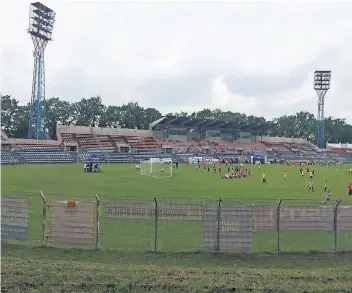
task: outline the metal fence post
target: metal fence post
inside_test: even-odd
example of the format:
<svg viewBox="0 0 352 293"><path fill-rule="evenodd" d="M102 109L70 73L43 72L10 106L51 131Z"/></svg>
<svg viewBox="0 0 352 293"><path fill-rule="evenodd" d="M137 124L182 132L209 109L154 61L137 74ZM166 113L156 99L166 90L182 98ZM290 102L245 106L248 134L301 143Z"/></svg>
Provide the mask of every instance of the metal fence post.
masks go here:
<svg viewBox="0 0 352 293"><path fill-rule="evenodd" d="M96 216L95 214L96 220L95 235L95 239L94 248L96 251L99 247L100 243L100 200L98 195L95 195L96 207Z"/></svg>
<svg viewBox="0 0 352 293"><path fill-rule="evenodd" d="M154 225L154 253L158 252L157 251L157 247L158 231L158 202L156 197L154 197L155 209L154 207L155 212L154 214L155 218Z"/></svg>
<svg viewBox="0 0 352 293"><path fill-rule="evenodd" d="M217 219L217 245L216 249L217 247L217 251L219 254L220 250L220 234L221 224L220 226L221 218L221 205L222 199L220 198L218 202Z"/></svg>
<svg viewBox="0 0 352 293"><path fill-rule="evenodd" d="M337 250L337 213L338 207L342 200L337 200L335 205L334 208L334 213L333 224L334 234L333 232L334 236L334 245L333 249L335 253Z"/></svg>
<svg viewBox="0 0 352 293"><path fill-rule="evenodd" d="M277 210L277 221L276 225L277 231L277 254L280 254L280 212L281 204L283 200L281 198L278 203Z"/></svg>
<svg viewBox="0 0 352 293"><path fill-rule="evenodd" d="M46 235L45 237L46 231L46 223L47 201L45 196L42 191L40 191L40 195L42 199L42 231L42 235L41 246L44 247L46 243Z"/></svg>

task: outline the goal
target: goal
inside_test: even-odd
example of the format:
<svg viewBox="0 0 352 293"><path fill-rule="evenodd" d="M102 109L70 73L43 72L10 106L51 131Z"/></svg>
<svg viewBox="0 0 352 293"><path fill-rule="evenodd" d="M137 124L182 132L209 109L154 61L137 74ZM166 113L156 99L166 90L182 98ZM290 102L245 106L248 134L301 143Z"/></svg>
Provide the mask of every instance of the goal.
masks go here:
<svg viewBox="0 0 352 293"><path fill-rule="evenodd" d="M140 174L146 176L151 176L155 178L163 178L172 177L172 161L171 159L167 159L151 158L151 159L144 161L140 162Z"/></svg>

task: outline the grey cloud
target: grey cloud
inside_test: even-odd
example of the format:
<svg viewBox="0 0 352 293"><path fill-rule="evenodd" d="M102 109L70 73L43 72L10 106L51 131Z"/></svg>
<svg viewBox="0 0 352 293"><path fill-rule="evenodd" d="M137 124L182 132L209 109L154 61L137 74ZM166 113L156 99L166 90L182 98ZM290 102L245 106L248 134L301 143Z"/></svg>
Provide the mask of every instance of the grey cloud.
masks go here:
<svg viewBox="0 0 352 293"><path fill-rule="evenodd" d="M169 107L186 105L188 103L207 103L211 102L211 97L203 92L209 92L211 80L211 75L201 74L199 75L177 77L173 77L166 79L151 79L146 81L136 89L135 93L143 103L150 103L154 105L160 105L160 107L168 106Z"/></svg>

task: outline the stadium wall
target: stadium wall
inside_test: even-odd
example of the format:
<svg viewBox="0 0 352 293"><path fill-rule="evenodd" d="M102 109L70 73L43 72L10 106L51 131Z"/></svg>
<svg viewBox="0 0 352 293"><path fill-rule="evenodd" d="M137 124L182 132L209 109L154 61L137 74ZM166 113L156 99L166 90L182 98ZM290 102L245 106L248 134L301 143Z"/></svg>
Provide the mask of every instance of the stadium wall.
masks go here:
<svg viewBox="0 0 352 293"><path fill-rule="evenodd" d="M61 142L58 140L40 140L38 141L34 139L23 139L13 138L9 138L8 141L9 144L14 145L45 145L56 146L60 146Z"/></svg>
<svg viewBox="0 0 352 293"><path fill-rule="evenodd" d="M352 149L352 144L348 143L336 143L338 144L331 143L327 143L326 147L328 148L326 149L333 149L331 148L338 149Z"/></svg>
<svg viewBox="0 0 352 293"><path fill-rule="evenodd" d="M306 143L308 142L307 139L301 138L291 138L281 137L259 136L255 136L253 137L255 141L259 141L271 143L280 143L284 142L289 143Z"/></svg>

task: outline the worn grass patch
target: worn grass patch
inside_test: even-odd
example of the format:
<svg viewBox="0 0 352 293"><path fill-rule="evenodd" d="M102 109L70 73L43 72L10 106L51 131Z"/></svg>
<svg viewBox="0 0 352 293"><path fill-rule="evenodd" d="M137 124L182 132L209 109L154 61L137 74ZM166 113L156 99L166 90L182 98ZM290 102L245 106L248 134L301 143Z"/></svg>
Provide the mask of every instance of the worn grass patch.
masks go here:
<svg viewBox="0 0 352 293"><path fill-rule="evenodd" d="M284 254L278 257L270 254L259 254L236 256L208 254L168 253L153 254L149 253L133 253L113 251L101 251L95 252L77 249L39 248L9 244L4 244L2 248L2 292L350 292L352 285L352 254Z"/></svg>

